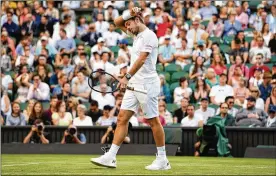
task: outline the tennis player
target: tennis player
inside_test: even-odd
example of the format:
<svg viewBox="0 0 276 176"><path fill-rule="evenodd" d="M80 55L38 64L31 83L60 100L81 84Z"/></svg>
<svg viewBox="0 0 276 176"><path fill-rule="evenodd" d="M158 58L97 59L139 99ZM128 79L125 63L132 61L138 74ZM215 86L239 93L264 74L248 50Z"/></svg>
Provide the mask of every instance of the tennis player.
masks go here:
<svg viewBox="0 0 276 176"><path fill-rule="evenodd" d="M167 170L172 169L166 155L164 130L159 120L158 101L158 96L160 92L160 81L156 71L156 67L158 52L158 39L155 33L152 31L144 24L140 8L134 7L131 11L115 19L114 21L117 26L126 33L134 36L133 49L131 56L131 64L129 72L120 81L120 89L126 89L126 86L138 88L147 91L147 94L145 94L129 90L126 90L118 116L117 125L113 142L109 151L98 158L91 158L91 162L97 165L112 168L116 168L116 155L124 139L128 132L128 126L129 120L137 111L140 105L151 127L157 148L157 152L156 159L149 165L144 168L148 170Z"/></svg>

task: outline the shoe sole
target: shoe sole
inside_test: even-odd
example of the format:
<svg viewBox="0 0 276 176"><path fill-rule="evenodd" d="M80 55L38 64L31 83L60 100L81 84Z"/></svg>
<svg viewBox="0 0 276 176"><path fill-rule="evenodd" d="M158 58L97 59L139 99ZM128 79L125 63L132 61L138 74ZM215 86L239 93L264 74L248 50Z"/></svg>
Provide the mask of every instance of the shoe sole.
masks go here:
<svg viewBox="0 0 276 176"><path fill-rule="evenodd" d="M102 167L111 168L116 168L116 166L112 166L106 165L96 162L92 160L90 160L91 163L98 166Z"/></svg>
<svg viewBox="0 0 276 176"><path fill-rule="evenodd" d="M171 168L171 166L169 166L165 168L155 169L151 169L146 168L144 169L154 171L161 170L170 170Z"/></svg>

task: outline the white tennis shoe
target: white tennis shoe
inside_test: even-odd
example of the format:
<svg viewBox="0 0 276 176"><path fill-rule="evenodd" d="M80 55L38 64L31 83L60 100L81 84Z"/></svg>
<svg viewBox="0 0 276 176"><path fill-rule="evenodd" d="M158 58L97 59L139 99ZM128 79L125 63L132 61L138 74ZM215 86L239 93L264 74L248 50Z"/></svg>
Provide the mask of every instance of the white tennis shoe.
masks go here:
<svg viewBox="0 0 276 176"><path fill-rule="evenodd" d="M90 159L91 163L92 163L98 166L106 167L110 168L114 168L118 167L116 165L116 158L113 158L108 155L109 154L105 154L97 158L92 158Z"/></svg>
<svg viewBox="0 0 276 176"><path fill-rule="evenodd" d="M152 163L152 164L145 167L145 169L150 170L167 170L171 169L171 166L167 158L156 156L156 158Z"/></svg>

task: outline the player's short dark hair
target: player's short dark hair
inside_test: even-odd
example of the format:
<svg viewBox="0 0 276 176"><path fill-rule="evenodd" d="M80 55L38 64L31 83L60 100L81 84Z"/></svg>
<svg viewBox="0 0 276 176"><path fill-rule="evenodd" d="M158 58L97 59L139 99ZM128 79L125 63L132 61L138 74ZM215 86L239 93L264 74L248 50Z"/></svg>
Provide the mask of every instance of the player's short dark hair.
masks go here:
<svg viewBox="0 0 276 176"><path fill-rule="evenodd" d="M226 102L230 99L234 99L234 97L232 96L228 96L225 98L225 102Z"/></svg>
<svg viewBox="0 0 276 176"><path fill-rule="evenodd" d="M90 103L90 106L97 106L98 108L98 101L92 99Z"/></svg>

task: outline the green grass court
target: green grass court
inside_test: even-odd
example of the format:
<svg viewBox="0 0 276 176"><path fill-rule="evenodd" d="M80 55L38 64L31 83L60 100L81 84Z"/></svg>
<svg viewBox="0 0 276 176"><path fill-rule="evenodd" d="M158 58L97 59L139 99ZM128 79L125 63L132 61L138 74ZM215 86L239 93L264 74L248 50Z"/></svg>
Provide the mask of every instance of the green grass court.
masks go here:
<svg viewBox="0 0 276 176"><path fill-rule="evenodd" d="M184 157L178 156L168 157L171 163L172 169L168 171L148 171L143 168L152 162L155 156L117 156L117 168L115 169L102 168L91 164L90 159L91 155L10 155L4 154L2 157L1 168L2 166L2 175L125 175L123 174L132 175L276 175L276 160L270 159L259 159L237 158L206 158Z"/></svg>

